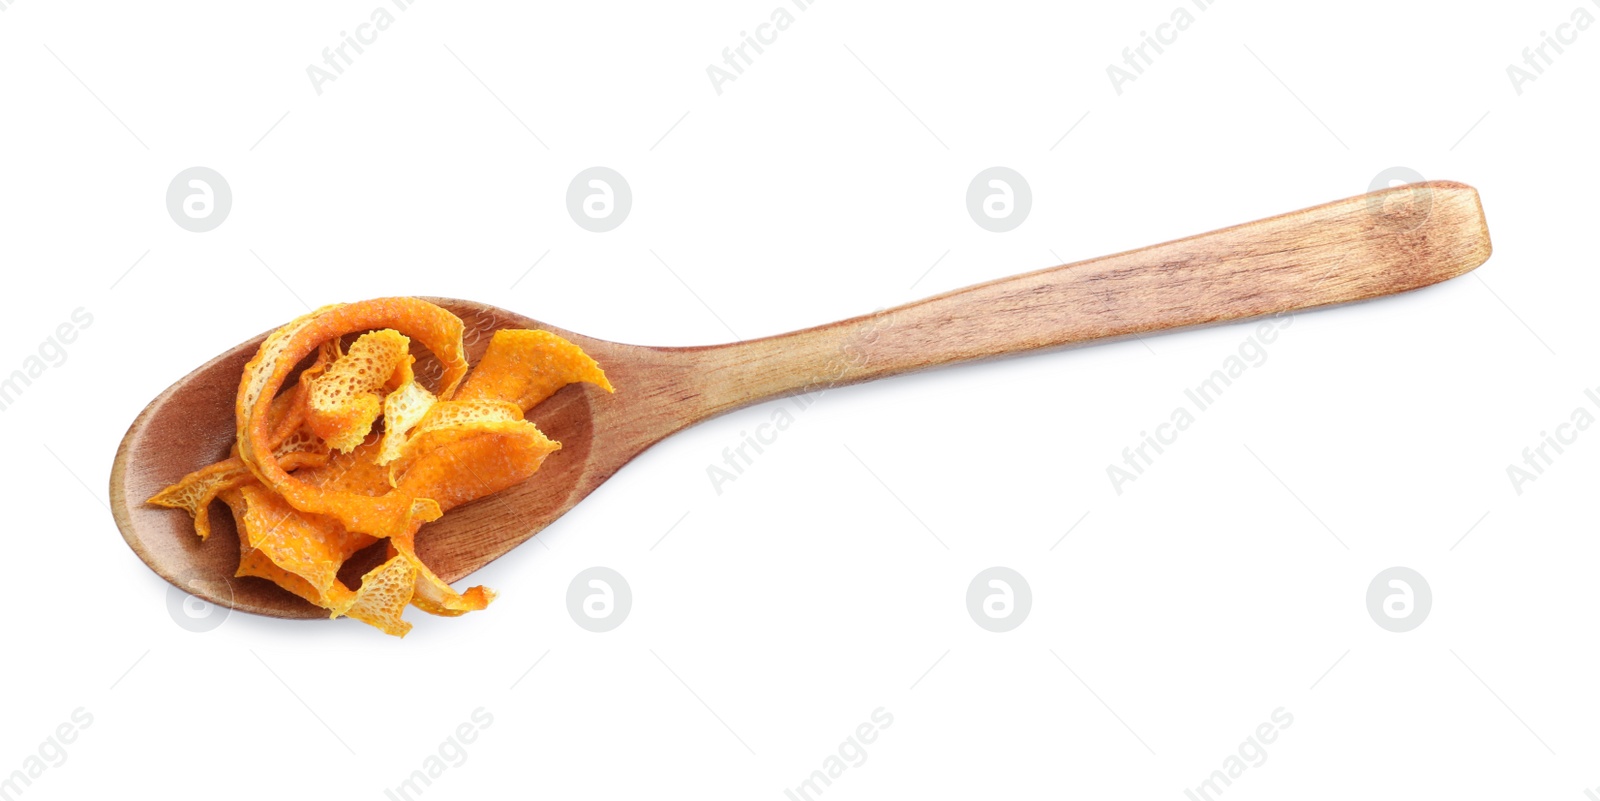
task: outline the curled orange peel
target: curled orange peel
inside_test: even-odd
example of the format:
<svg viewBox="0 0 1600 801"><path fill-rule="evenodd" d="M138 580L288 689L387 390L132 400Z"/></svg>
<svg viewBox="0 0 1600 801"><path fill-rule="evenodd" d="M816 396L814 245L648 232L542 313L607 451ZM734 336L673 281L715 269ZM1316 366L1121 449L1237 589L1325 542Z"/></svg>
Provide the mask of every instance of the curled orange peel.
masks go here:
<svg viewBox="0 0 1600 801"><path fill-rule="evenodd" d="M434 501L393 492L372 496L346 492L327 492L298 480L283 469L270 448L269 412L274 398L298 362L323 344L347 334L390 328L421 342L445 368L439 397L449 398L466 373L467 365L462 340L463 324L455 315L435 305L411 298L387 298L325 307L300 317L267 337L255 357L245 367L236 404L236 432L239 455L259 481L285 497L297 510L333 516L348 529L384 538L405 529L415 520L429 522L442 514Z"/></svg>

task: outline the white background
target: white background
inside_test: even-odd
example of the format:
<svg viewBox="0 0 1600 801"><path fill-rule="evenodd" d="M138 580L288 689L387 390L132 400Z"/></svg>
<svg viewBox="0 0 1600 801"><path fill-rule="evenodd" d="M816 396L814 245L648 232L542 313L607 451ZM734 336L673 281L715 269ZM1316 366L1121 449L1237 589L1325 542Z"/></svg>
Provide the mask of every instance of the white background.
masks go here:
<svg viewBox="0 0 1600 801"><path fill-rule="evenodd" d="M385 797L482 706L494 722L422 796L784 798L881 706L894 722L822 796L1184 798L1281 706L1294 720L1225 798L1580 798L1600 784L1595 515L1600 433L1585 433L1519 494L1506 471L1600 387L1594 328L1595 97L1600 26L1583 32L1519 95L1505 69L1590 0L1504 4L1219 2L1118 94L1105 71L1179 0L1064 6L817 3L718 95L705 71L780 3L413 5L319 95L305 72L380 0L277 4L13 2L0 13L0 259L6 282L0 374L18 368L80 306L94 321L0 418L8 591L0 775L22 767L80 706L94 719L23 797ZM475 298L604 339L692 345L782 333L1009 274L1127 249L1361 193L1394 165L1479 187L1497 249L1478 272L1404 297L1299 315L1253 367L1135 482L1115 491L1105 471L1252 334L1247 323L957 368L829 392L718 495L705 470L775 407L750 408L677 435L646 453L539 538L471 578L502 592L490 610L451 620L410 612L417 629L400 641L353 622L287 622L234 613L209 633L191 633L168 615L168 587L125 547L104 504L117 441L147 400L209 356L320 304L401 293ZM584 632L567 616L567 582L592 564L619 570L635 595L631 617L608 634ZM1031 216L1009 234L981 230L963 207L968 181L993 164L1017 169L1033 187ZM564 208L567 182L594 164L618 169L633 188L632 214L609 234L581 230ZM1017 569L1033 589L1032 613L1014 632L990 634L967 616L966 585L993 564ZM163 205L168 181L195 164L219 170L235 196L230 216L209 234L180 229ZM1409 634L1382 630L1364 608L1368 582L1395 564L1419 570L1434 594L1431 616Z"/></svg>

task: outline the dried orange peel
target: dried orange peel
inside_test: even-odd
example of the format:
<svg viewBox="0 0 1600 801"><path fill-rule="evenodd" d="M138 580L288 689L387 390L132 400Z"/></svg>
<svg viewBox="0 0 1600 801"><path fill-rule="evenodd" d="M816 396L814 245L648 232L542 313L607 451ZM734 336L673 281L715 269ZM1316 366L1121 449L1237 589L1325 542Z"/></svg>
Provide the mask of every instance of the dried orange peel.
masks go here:
<svg viewBox="0 0 1600 801"><path fill-rule="evenodd" d="M554 334L540 330L504 329L495 332L484 355L457 395L458 400L497 400L515 403L526 411L568 384L582 382L594 384L610 392L613 388L596 362L581 350Z"/></svg>
<svg viewBox="0 0 1600 801"><path fill-rule="evenodd" d="M305 408L308 427L340 453L352 450L364 440L383 410L383 400L378 393L405 367L407 374L413 357L408 354L409 339L391 328L365 333L323 372L306 382Z"/></svg>
<svg viewBox="0 0 1600 801"><path fill-rule="evenodd" d="M237 575L264 578L338 616L349 616L401 637L412 627L401 615L408 604L437 615L453 616L485 608L495 595L481 585L458 593L421 561L414 548L416 531L448 510L527 480L560 445L523 418L526 411L567 384L585 382L614 391L598 364L574 344L543 330L503 330L496 332L482 360L468 371L461 320L441 307L413 298L388 298L319 308L270 334L244 369L236 402L236 442L228 458L189 474L150 499L149 503L187 510L202 540L210 534L210 501L220 498L232 511L242 550ZM339 577L340 568L359 551L385 540L385 560L349 588ZM439 361L443 374L436 388L423 387L413 369L412 343L419 343ZM295 368L315 352L313 363L295 375Z"/></svg>

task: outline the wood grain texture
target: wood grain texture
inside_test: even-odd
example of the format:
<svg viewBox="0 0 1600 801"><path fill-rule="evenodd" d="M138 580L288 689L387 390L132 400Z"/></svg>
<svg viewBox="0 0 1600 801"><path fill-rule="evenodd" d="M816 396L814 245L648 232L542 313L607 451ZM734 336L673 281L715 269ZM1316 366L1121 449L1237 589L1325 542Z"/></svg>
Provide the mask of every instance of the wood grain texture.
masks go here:
<svg viewBox="0 0 1600 801"><path fill-rule="evenodd" d="M527 415L562 446L531 480L453 511L418 534L418 554L451 583L496 559L546 527L651 444L698 421L764 400L949 364L1368 299L1424 287L1467 272L1488 259L1492 248L1476 191L1463 184L1439 181L1399 187L1155 246L988 282L882 312L766 339L697 348L661 348L619 344L576 334L483 303L429 297L464 319L469 360L477 362L495 329L539 327L567 337L598 360L618 390L613 396L585 385L569 386ZM189 593L232 608L279 617L315 618L327 613L259 578L233 578L240 550L230 516L220 502L213 511L213 536L201 544L185 512L145 505L144 500L187 473L226 456L233 436L233 401L242 368L266 334L208 361L160 395L134 420L119 449L110 478L113 514L129 546L159 574ZM418 374L437 378L437 365L422 359ZM358 558L345 575L351 581L365 563Z"/></svg>

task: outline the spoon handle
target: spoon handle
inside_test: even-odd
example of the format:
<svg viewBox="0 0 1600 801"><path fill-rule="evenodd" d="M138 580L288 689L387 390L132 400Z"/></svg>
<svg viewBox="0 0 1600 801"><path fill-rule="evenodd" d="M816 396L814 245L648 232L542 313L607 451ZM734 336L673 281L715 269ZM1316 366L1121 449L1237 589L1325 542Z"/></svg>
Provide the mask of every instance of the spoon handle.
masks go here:
<svg viewBox="0 0 1600 801"><path fill-rule="evenodd" d="M1427 286L1468 272L1489 258L1491 245L1477 192L1471 187L1446 180L1401 186L1145 248L991 281L849 320L763 339L696 350L702 416L709 416L766 399L875 379L930 367L1161 330L1217 323L1378 297Z"/></svg>

